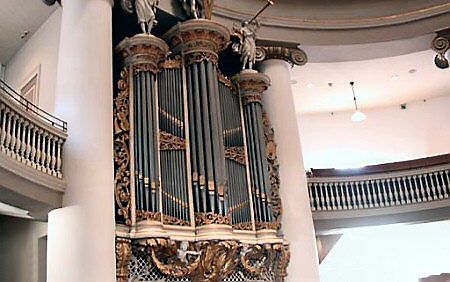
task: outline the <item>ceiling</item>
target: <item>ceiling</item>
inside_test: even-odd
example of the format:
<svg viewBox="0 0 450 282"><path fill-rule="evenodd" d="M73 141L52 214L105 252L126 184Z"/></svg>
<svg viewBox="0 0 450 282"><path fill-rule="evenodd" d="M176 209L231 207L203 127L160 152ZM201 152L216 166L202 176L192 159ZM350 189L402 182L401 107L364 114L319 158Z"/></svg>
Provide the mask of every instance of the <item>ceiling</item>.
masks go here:
<svg viewBox="0 0 450 282"><path fill-rule="evenodd" d="M45 21L52 13L56 9L56 5L50 7L46 5L40 0L0 0L0 63L6 64L10 59L32 35ZM23 39L20 38L24 31L29 31L28 35Z"/></svg>
<svg viewBox="0 0 450 282"><path fill-rule="evenodd" d="M450 95L450 69L443 70L436 67L433 60L435 55L433 51L427 50L399 56L359 61L320 63L308 63L304 66L292 68L292 80L297 112L301 114L308 114L354 110L353 98L349 82L354 81L358 105L362 110L390 106L445 95ZM332 83L331 88L327 83ZM414 74L409 72L415 70Z"/></svg>

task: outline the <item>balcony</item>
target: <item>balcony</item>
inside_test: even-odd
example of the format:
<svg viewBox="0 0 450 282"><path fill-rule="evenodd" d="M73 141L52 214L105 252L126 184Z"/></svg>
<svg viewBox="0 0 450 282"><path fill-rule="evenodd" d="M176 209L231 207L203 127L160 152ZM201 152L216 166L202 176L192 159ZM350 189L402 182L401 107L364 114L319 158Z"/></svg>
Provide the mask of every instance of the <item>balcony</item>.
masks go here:
<svg viewBox="0 0 450 282"><path fill-rule="evenodd" d="M366 167L359 170L344 170L324 169L314 170L308 178L308 185L311 208L317 233L321 233L336 229L372 225L396 223L414 223L449 219L450 215L450 154L410 161L379 165Z"/></svg>
<svg viewBox="0 0 450 282"><path fill-rule="evenodd" d="M49 210L61 207L63 194L66 186L63 173L63 147L67 137L67 124L24 99L4 82L0 80L0 202L29 211L29 215L37 219L45 219Z"/></svg>

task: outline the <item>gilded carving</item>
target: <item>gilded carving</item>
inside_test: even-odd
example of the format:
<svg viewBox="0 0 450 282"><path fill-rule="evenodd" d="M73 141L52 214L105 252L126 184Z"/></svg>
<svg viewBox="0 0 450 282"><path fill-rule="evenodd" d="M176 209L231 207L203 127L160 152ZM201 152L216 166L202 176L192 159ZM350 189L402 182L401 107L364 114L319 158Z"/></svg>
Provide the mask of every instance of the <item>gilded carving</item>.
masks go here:
<svg viewBox="0 0 450 282"><path fill-rule="evenodd" d="M196 226L208 225L211 224L221 224L230 225L230 217L227 215L222 215L209 212L207 213L195 213L195 220Z"/></svg>
<svg viewBox="0 0 450 282"><path fill-rule="evenodd" d="M207 60L217 65L218 57L218 52L222 50L226 45L230 38L229 30L225 27L217 23L207 20L190 20L175 26L164 35L164 38L171 48L174 54L180 54L184 56L185 64L189 65Z"/></svg>
<svg viewBox="0 0 450 282"><path fill-rule="evenodd" d="M238 74L233 78L238 85L239 89L240 96L241 94L243 104L245 105L249 103L256 102L261 103L261 94L269 87L270 83L270 79L265 75L261 73L254 71L250 71L246 70L248 71L243 71Z"/></svg>
<svg viewBox="0 0 450 282"><path fill-rule="evenodd" d="M181 58L180 56L176 56L172 59L167 59L161 63L161 68L170 69L177 68L181 68Z"/></svg>
<svg viewBox="0 0 450 282"><path fill-rule="evenodd" d="M163 214L163 223L166 224L171 225L186 226L190 226L190 222L189 222L185 220L174 217L169 215Z"/></svg>
<svg viewBox="0 0 450 282"><path fill-rule="evenodd" d="M218 70L218 78L219 82L223 83L226 86L231 90L232 90L232 93L235 93L236 91L235 85L232 82L232 81Z"/></svg>
<svg viewBox="0 0 450 282"><path fill-rule="evenodd" d="M126 225L131 225L130 212L131 199L130 188L130 160L129 137L130 132L129 115L129 74L127 68L124 68L121 72L121 77L118 82L118 87L119 91L117 95L114 99L113 115L114 123L114 156L115 178L115 197L117 212L118 215L122 216Z"/></svg>
<svg viewBox="0 0 450 282"><path fill-rule="evenodd" d="M245 244L238 241L228 240L212 240L191 242L185 241L175 241L170 239L160 238L153 238L139 241L136 249L143 255L149 255L153 264L165 275L169 277L188 278L192 281L201 282L216 282L221 281L237 270L239 265L246 271L256 277L261 277L266 272L270 270L276 273L277 281L282 281L286 274L286 270L289 259L289 249L287 245L277 243L273 244Z"/></svg>
<svg viewBox="0 0 450 282"><path fill-rule="evenodd" d="M279 163L277 157L276 146L273 127L271 127L269 118L267 113L263 112L263 127L266 146L266 151L268 163L269 171L269 178L271 186L271 190L270 199L272 206L272 212L274 220L276 223L276 229L280 230L282 215L283 211L281 198L279 192L280 186Z"/></svg>
<svg viewBox="0 0 450 282"><path fill-rule="evenodd" d="M160 136L160 149L161 151L168 150L185 150L186 147L186 143L184 139L166 132L160 130L159 134Z"/></svg>
<svg viewBox="0 0 450 282"><path fill-rule="evenodd" d="M242 146L236 146L234 147L226 147L225 150L225 158L231 160L232 160L242 165L246 165L246 161L245 148Z"/></svg>
<svg viewBox="0 0 450 282"><path fill-rule="evenodd" d="M253 229L252 222L243 222L241 223L236 223L232 225L233 227L233 229L240 230L251 230Z"/></svg>
<svg viewBox="0 0 450 282"><path fill-rule="evenodd" d="M124 282L128 281L129 271L129 263L131 259L132 254L131 239L119 238L117 236L116 241L116 246L115 250L116 254L116 277L118 282Z"/></svg>
<svg viewBox="0 0 450 282"><path fill-rule="evenodd" d="M159 212L155 212L140 210L136 210L136 220L139 221L147 220L156 221L161 221L161 213Z"/></svg>

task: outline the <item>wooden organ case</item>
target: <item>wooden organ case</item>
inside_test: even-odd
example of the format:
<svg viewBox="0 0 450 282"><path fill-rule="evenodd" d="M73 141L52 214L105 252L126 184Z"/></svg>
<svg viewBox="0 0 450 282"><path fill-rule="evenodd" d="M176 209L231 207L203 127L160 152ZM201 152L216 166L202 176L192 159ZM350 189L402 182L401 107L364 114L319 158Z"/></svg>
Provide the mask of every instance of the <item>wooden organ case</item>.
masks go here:
<svg viewBox="0 0 450 282"><path fill-rule="evenodd" d="M146 34L139 34L122 40L116 47L116 54L121 58L122 66L114 97L114 143L116 227L116 264L118 281L280 281L285 277L290 252L280 230L281 204L278 192L279 187L278 168L273 132L261 105L261 96L270 84L269 77L256 71L248 70L235 75L231 81L218 70L218 54L230 41L229 29L210 20L200 19L178 23L160 38Z"/></svg>

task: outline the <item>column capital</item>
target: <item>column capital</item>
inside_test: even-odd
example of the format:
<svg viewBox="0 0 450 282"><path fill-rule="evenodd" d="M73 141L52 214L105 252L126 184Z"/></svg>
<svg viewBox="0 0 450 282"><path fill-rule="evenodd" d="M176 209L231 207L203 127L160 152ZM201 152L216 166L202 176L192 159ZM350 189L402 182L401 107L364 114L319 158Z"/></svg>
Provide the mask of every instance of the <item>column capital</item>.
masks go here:
<svg viewBox="0 0 450 282"><path fill-rule="evenodd" d="M308 60L306 53L302 49L295 47L280 46L269 44L264 43L256 47L257 56L256 61L260 62L271 59L278 59L283 60L287 62L292 66L296 65L301 66L306 64Z"/></svg>
<svg viewBox="0 0 450 282"><path fill-rule="evenodd" d="M269 88L270 84L270 80L268 76L262 73L252 70L244 70L239 73L232 78L238 86L239 92L243 100L244 105L255 102L261 103L261 94Z"/></svg>
<svg viewBox="0 0 450 282"><path fill-rule="evenodd" d="M133 65L133 72L146 71L150 71L154 73L158 72L160 64L164 61L169 52L169 48L164 41L152 35L144 34L138 34L130 38L123 39L115 48L116 52L121 54L125 66Z"/></svg>
<svg viewBox="0 0 450 282"><path fill-rule="evenodd" d="M174 26L163 36L175 55L180 54L184 56L185 64L188 65L206 60L211 60L215 65L218 61L218 54L226 45L230 39L230 33L227 27L212 21L204 19L193 19Z"/></svg>
<svg viewBox="0 0 450 282"><path fill-rule="evenodd" d="M435 38L432 40L431 47L437 54L434 61L435 61L435 65L439 68L440 68L444 69L449 67L449 63L447 58L445 58L445 54L450 50L450 29L446 29L438 32L436 34Z"/></svg>

